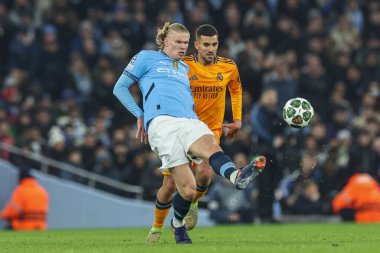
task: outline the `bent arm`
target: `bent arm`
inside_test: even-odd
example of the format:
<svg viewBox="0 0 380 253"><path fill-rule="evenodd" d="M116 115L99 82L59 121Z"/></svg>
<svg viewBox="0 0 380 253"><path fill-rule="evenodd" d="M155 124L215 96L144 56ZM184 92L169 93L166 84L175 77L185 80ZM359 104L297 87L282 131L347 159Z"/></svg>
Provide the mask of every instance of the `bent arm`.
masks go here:
<svg viewBox="0 0 380 253"><path fill-rule="evenodd" d="M130 111L136 118L140 118L143 117L143 112L139 106L137 105L132 96L129 90L129 88L135 81L135 80L128 76L124 72L120 77L116 83L113 90L113 93L128 111Z"/></svg>

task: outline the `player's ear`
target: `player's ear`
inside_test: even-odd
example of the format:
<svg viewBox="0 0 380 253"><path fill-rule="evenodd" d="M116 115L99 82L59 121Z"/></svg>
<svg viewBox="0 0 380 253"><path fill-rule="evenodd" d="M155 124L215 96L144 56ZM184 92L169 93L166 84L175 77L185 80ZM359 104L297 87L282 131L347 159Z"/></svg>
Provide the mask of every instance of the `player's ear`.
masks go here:
<svg viewBox="0 0 380 253"><path fill-rule="evenodd" d="M194 46L198 51L199 49L199 43L196 39L194 42Z"/></svg>

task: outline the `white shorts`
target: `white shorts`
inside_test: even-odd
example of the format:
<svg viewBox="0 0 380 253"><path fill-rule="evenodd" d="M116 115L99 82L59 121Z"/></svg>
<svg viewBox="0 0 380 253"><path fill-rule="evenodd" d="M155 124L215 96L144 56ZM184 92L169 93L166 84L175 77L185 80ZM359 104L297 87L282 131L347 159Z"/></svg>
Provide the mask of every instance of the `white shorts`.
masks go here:
<svg viewBox="0 0 380 253"><path fill-rule="evenodd" d="M178 118L164 115L154 118L150 123L148 131L149 143L153 151L158 154L162 162L161 171L167 171L171 168L188 163L190 161L197 163L201 163L203 159L196 158L187 153L193 143L204 135L213 135L212 131L201 121L197 119L185 118Z"/></svg>

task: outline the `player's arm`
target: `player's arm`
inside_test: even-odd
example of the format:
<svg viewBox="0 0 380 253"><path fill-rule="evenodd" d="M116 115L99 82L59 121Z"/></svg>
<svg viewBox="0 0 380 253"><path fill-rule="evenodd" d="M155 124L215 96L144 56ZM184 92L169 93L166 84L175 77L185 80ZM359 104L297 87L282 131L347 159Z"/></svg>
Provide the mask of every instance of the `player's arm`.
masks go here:
<svg viewBox="0 0 380 253"><path fill-rule="evenodd" d="M148 141L147 135L144 128L144 114L141 108L137 104L134 100L129 90L129 89L134 83L138 81L138 76L141 76L144 72L141 71L141 69L135 73L131 73L135 68L135 60L138 64L138 55L133 58L124 71L114 86L113 93L128 111L130 111L137 119L137 127L136 138L142 142L147 143Z"/></svg>
<svg viewBox="0 0 380 253"><path fill-rule="evenodd" d="M232 79L228 84L228 88L230 93L232 109L233 117L233 121L235 122L228 124L224 124L223 126L227 128L226 138L233 138L241 127L242 127L242 88L240 80L240 78L237 67L236 67L234 71L233 77Z"/></svg>

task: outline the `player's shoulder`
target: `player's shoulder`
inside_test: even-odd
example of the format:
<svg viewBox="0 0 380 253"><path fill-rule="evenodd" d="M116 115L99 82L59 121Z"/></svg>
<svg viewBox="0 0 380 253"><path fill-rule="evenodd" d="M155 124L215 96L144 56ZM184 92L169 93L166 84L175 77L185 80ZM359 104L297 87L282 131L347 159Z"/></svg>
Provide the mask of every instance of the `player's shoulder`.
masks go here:
<svg viewBox="0 0 380 253"><path fill-rule="evenodd" d="M136 56L146 57L150 58L149 57L155 56L159 56L162 54L158 51L154 50L141 50Z"/></svg>
<svg viewBox="0 0 380 253"><path fill-rule="evenodd" d="M219 63L221 65L226 65L226 66L230 65L234 67L236 67L237 66L235 62L231 59L225 57L217 56L216 59L217 63Z"/></svg>
<svg viewBox="0 0 380 253"><path fill-rule="evenodd" d="M187 55L189 56L185 56L182 60L186 63L196 62L195 61L194 55Z"/></svg>

